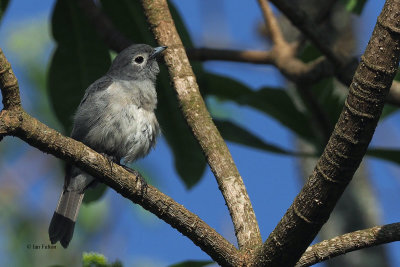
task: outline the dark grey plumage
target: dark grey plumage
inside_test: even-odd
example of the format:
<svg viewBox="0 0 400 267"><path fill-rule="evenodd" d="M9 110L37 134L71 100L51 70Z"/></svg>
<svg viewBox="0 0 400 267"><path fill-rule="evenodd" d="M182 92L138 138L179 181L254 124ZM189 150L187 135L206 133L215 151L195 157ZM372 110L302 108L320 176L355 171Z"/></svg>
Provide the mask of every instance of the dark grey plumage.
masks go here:
<svg viewBox="0 0 400 267"><path fill-rule="evenodd" d="M153 48L145 44L131 45L124 50L116 57L107 73L88 87L74 117L74 126L70 137L84 143L96 151L107 155L118 163L123 159L128 163L146 155L155 144L156 139L160 132L159 126L154 113L157 103L155 83L159 69L156 58L166 47ZM74 166L68 166L63 190L49 227L49 236L52 244L59 241L65 249L72 238L77 215L86 189L96 183L96 179Z"/></svg>

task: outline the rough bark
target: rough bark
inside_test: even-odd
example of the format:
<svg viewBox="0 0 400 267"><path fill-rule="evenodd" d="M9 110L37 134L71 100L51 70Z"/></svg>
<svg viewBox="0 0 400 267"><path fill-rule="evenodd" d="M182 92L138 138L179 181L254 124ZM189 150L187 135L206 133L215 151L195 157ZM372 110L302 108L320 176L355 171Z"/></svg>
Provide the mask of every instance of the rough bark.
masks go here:
<svg viewBox="0 0 400 267"><path fill-rule="evenodd" d="M372 36L355 74L342 112L328 143L311 176L286 213L264 244L263 250L255 260L254 266L293 266L327 220L336 203L353 176L361 161L372 137L383 108L385 100L398 66L400 54L400 32L398 16L400 12L400 6L398 0L387 0L379 17Z"/></svg>
<svg viewBox="0 0 400 267"><path fill-rule="evenodd" d="M48 127L25 112L20 105L18 82L12 71L9 63L0 48L0 85L5 105L9 109L3 109L0 114L0 135L10 135L18 137L32 146L37 148L46 153L50 153L77 166L83 170L96 177L102 182L109 186L126 198L148 210L175 228L190 239L218 263L224 266L241 266L242 259L237 249L197 216L152 186L145 183L139 173L134 171L130 172L118 165L111 162L104 157L80 142L64 136L58 132Z"/></svg>
<svg viewBox="0 0 400 267"><path fill-rule="evenodd" d="M262 241L256 218L244 184L230 153L224 141L212 120L210 115L206 108L204 101L199 91L198 85L181 40L178 34L167 4L166 0L142 0L142 4L149 23L157 40L160 45L169 46L164 55L165 61L183 113L186 120L194 135L198 141L206 157L206 159L216 179L228 207L234 226L236 235L240 249L251 249L261 245Z"/></svg>
<svg viewBox="0 0 400 267"><path fill-rule="evenodd" d="M339 236L329 240L324 241L309 247L295 266L298 267L306 267L332 258L353 251L378 245L400 240L400 223L395 223L382 226L378 226L371 228L357 231Z"/></svg>

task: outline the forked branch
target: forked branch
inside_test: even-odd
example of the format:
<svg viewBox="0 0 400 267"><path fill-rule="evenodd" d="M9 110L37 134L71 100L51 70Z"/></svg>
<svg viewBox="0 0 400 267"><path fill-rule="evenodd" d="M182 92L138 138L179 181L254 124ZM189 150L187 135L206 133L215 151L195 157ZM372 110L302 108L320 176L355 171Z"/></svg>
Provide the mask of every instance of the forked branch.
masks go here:
<svg viewBox="0 0 400 267"><path fill-rule="evenodd" d="M206 157L206 159L216 179L228 207L234 226L236 235L240 249L251 249L261 245L262 243L261 237L254 211L242 179L227 147L218 130L213 122L200 93L198 85L181 40L178 34L166 0L142 0L142 4L148 21L159 44L167 46L169 48L165 51L164 58L184 116L195 137L198 141Z"/></svg>
<svg viewBox="0 0 400 267"><path fill-rule="evenodd" d="M400 4L399 0L387 0L376 25L372 36L355 74L342 112L328 143L313 172L289 209L264 244L263 250L255 259L254 266L293 266L297 261L315 237L324 223L328 220L329 216L347 185L351 180L364 155L372 137L383 108L389 90L398 67L400 56L400 31L399 24Z"/></svg>

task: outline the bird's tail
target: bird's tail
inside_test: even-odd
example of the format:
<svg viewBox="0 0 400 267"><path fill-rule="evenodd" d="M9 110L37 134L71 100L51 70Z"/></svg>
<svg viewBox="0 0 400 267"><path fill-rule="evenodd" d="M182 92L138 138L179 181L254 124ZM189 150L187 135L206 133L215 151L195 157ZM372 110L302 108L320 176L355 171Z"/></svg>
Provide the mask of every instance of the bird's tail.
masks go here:
<svg viewBox="0 0 400 267"><path fill-rule="evenodd" d="M68 191L64 190L61 195L56 209L53 216L48 230L51 243L55 244L58 240L64 248L67 248L69 243L72 238L75 224L81 203L84 196L84 192L72 191Z"/></svg>

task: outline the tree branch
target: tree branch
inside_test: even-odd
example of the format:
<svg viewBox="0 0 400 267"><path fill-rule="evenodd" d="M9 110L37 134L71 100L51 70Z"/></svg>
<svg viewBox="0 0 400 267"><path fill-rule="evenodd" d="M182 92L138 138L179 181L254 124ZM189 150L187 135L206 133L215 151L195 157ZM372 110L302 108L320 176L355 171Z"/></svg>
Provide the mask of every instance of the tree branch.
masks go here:
<svg viewBox="0 0 400 267"><path fill-rule="evenodd" d="M3 98L2 102L5 109L13 109L21 107L21 101L18 88L18 82L11 68L10 64L7 60L2 50L0 48L0 82L2 85L1 89L2 91Z"/></svg>
<svg viewBox="0 0 400 267"><path fill-rule="evenodd" d="M206 61L209 60L218 60L227 61L242 62L258 64L273 64L275 57L271 51L246 50L217 49L209 48L193 48L186 50L188 56L190 60Z"/></svg>
<svg viewBox="0 0 400 267"><path fill-rule="evenodd" d="M276 66L286 78L296 83L308 84L312 84L333 74L333 68L330 62L322 57L308 63L303 62L292 55L284 60L280 57L276 57L276 51L281 50L281 47L272 51L242 50L214 49L210 48L195 48L186 50L188 56L190 60L197 60L201 61L212 60L219 60L251 63L258 64L271 64ZM92 0L78 0L80 6L92 23L99 35L105 42L109 48L117 52L121 51L133 42L125 38L113 25L111 21ZM293 48L286 48L285 51L291 50Z"/></svg>
<svg viewBox="0 0 400 267"><path fill-rule="evenodd" d="M190 60L197 60L201 61L212 60L219 60L260 64L270 64L275 66L288 79L295 83L312 84L324 78L329 77L333 74L333 67L329 61L322 57L308 63L305 63L293 56L286 56L279 52L280 48L276 48L269 51L247 50L214 49L212 48L201 48L187 49L187 53Z"/></svg>
<svg viewBox="0 0 400 267"><path fill-rule="evenodd" d="M241 266L241 255L236 248L198 217L152 186L145 183L141 175L135 171L129 172L119 165L110 162L104 157L78 141L64 136L40 122L26 113L21 106L18 83L9 63L0 48L0 86L5 107L0 114L0 134L16 136L44 152L52 154L75 165L90 174L94 176L126 198L148 210L189 238L219 264L229 266Z"/></svg>
<svg viewBox="0 0 400 267"><path fill-rule="evenodd" d="M325 74L332 75L332 66L323 58L319 58L308 64L303 63L302 61L296 58L296 44L289 44L284 38L277 20L273 13L267 0L258 0L263 13L267 28L269 29L270 35L273 45L272 51L274 56L273 61L274 64L281 72L285 76L290 80L296 83L299 93L303 98L312 111L313 116L316 120L318 128L322 134L323 140L326 144L331 134L332 127L324 111L320 106L314 97L312 93L307 87L305 81L318 81L314 78L321 78ZM308 75L316 75L313 77Z"/></svg>
<svg viewBox="0 0 400 267"><path fill-rule="evenodd" d="M310 19L308 15L297 6L294 5L287 0L270 0L292 23L297 28L306 36L310 39L315 46L332 62L335 67L335 74L339 81L348 86L349 87L356 69L354 64L347 62L343 62L343 58L335 54L331 46L332 45L326 42L330 39L326 37L327 32L322 32L316 24ZM394 81L386 100L389 103L395 105L400 106L400 86L397 81Z"/></svg>
<svg viewBox="0 0 400 267"><path fill-rule="evenodd" d="M343 110L326 147L313 172L293 203L264 244L262 252L254 260L254 266L293 266L315 237L323 225L328 219L330 214L347 185L351 180L365 153L373 134L382 111L386 97L396 72L400 56L400 34L399 21L396 15L400 13L400 4L398 0L387 0L376 25L372 36L355 74Z"/></svg>
<svg viewBox="0 0 400 267"><path fill-rule="evenodd" d="M280 45L286 46L287 44L286 40L285 40L281 31L278 23L268 3L268 0L258 0L258 2L262 11L265 22L265 23L270 34L270 37L274 44L278 46L282 46Z"/></svg>
<svg viewBox="0 0 400 267"><path fill-rule="evenodd" d="M244 184L230 153L224 141L212 120L199 91L198 85L183 46L168 8L167 0L142 0L142 4L149 23L157 40L160 45L165 45L169 47L164 54L165 61L183 113L186 120L205 154L208 163L218 183L220 189L224 197L232 218L240 249L250 249L258 246L262 244L261 236L253 209Z"/></svg>
<svg viewBox="0 0 400 267"><path fill-rule="evenodd" d="M350 252L391 242L400 240L400 222L386 225L374 227L345 234L332 239L323 241L308 248L302 256L295 266L298 267L303 267L310 266L315 264Z"/></svg>

